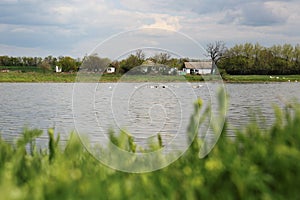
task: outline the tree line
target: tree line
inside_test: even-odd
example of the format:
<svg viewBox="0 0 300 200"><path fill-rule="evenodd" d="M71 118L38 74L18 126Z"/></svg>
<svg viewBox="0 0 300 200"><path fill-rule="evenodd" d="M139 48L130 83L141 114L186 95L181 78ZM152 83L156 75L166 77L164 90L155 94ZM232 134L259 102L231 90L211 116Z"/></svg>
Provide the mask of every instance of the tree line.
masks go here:
<svg viewBox="0 0 300 200"><path fill-rule="evenodd" d="M225 48L221 49L220 53L221 57L216 63L219 68L225 70L225 72L231 75L281 75L296 74L300 74L300 45L298 44L294 46L290 44L278 45L274 45L270 47L263 47L258 43L254 44L248 43L237 45L229 49ZM215 47L218 45L212 45Z"/></svg>
<svg viewBox="0 0 300 200"><path fill-rule="evenodd" d="M141 50L137 50L135 53L131 54L126 58L120 61L113 61L108 58L104 57L94 54L86 56L82 59L79 58L75 59L69 56L63 57L62 56L57 58L52 56L48 56L44 58L40 57L18 57L0 56L0 66L5 67L34 67L43 69L45 71L54 71L56 65L57 66L61 67L63 72L76 72L81 68L89 72L102 72L108 67L115 67L118 74L122 74L126 73L134 68L143 64L147 60L152 62L156 64L162 64L172 68L182 69L185 62L190 60L187 58L171 58L170 54L162 52L163 53L158 53L151 57L146 58L145 53Z"/></svg>
<svg viewBox="0 0 300 200"><path fill-rule="evenodd" d="M53 71L55 68L55 66L59 66L66 72L73 71L77 71L81 64L81 60L79 58L77 59L71 58L73 57L65 56L66 57L61 56L57 58L51 55L43 58L41 57L16 57L8 56L4 55L6 56L0 56L0 66L5 67L10 67L14 66L15 67L19 67L19 69L22 69L22 67L34 67L43 69L45 71Z"/></svg>
<svg viewBox="0 0 300 200"><path fill-rule="evenodd" d="M253 74L270 75L300 74L300 44L293 46L290 44L278 45L274 45L270 47L264 47L258 43L254 44L248 43L236 45L228 49L223 41L217 41L207 45L205 56L210 57L213 61L212 72L213 74L217 66L224 73L232 75L249 75ZM142 65L146 61L163 65L180 70L184 67L184 62L191 61L195 61L188 58L174 58L169 54L164 52L158 53L151 57L146 58L145 53L141 50L137 50L135 53L131 54L125 59L118 61L113 61L108 58L102 57L96 54L86 56L82 59L78 58L77 59L67 56L61 56L57 58L52 56L48 56L44 58L38 57L18 57L0 56L0 66L4 66L35 67L43 69L45 71L53 71L57 65L65 72L74 72L78 71L80 67L90 72L102 72L108 67L115 67L116 73L121 74L126 73L136 67Z"/></svg>

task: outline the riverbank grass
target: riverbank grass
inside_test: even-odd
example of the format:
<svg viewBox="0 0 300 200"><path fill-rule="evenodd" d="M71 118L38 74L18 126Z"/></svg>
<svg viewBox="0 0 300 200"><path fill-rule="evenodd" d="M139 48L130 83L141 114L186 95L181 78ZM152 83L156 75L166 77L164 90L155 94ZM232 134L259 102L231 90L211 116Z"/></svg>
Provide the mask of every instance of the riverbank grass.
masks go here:
<svg viewBox="0 0 300 200"><path fill-rule="evenodd" d="M86 82L119 82L117 81L126 82L192 82L213 81L217 81L221 80L220 76L216 76L206 75L202 76L196 75L174 76L170 75L131 75L109 74L102 74L104 75L96 74L71 73L35 72L23 72L25 73L13 71L9 72L0 72L0 82L55 82L59 83ZM245 83L268 82L300 82L300 75L272 75L274 76L266 75L224 75L223 80L229 83Z"/></svg>

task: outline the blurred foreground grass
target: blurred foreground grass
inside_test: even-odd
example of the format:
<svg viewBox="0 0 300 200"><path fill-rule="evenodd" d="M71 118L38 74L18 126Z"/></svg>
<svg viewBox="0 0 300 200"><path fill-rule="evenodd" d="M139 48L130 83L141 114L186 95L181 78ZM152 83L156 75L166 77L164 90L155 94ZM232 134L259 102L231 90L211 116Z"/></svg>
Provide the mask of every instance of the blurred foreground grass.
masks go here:
<svg viewBox="0 0 300 200"><path fill-rule="evenodd" d="M35 138L42 134L42 130L25 130L22 137L13 145L0 138L0 199L143 199L298 199L300 194L298 188L300 181L300 104L293 103L288 105L283 109L275 108L276 122L269 130L261 130L256 123L252 123L237 133L235 139L226 138L226 129L224 129L218 142L210 154L203 159L199 159L199 152L201 141L195 139L188 151L177 161L165 168L154 172L140 174L126 173L111 169L101 164L88 153L82 145L76 134L71 134L68 143L64 149L59 146L59 138L54 137L53 130L49 129L49 147L38 151L35 146ZM127 143L130 151L136 150L130 138L122 138L126 141L115 142L117 144L121 142ZM197 125L192 123L188 132L196 131ZM156 146L161 146L160 140Z"/></svg>

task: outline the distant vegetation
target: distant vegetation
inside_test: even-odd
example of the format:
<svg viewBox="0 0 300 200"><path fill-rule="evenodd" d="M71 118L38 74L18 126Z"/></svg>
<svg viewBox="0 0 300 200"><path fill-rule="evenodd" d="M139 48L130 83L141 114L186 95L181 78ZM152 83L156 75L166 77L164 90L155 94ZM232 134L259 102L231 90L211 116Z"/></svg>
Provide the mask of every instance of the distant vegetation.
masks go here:
<svg viewBox="0 0 300 200"><path fill-rule="evenodd" d="M218 64L218 67L225 70L227 74L234 75L285 75L300 74L300 45L293 46L289 44L279 45L275 45L269 48L261 46L259 43L255 44L247 43L243 45L237 45L225 51L221 59Z"/></svg>
<svg viewBox="0 0 300 200"><path fill-rule="evenodd" d="M130 54L127 58L120 61L112 61L108 58L103 58L95 54L88 56L86 56L82 59L78 58L76 59L69 57L58 57L48 56L44 58L38 57L18 57L0 56L0 70L4 70L7 69L12 71L27 72L53 72L56 66L61 67L63 72L76 72L81 67L85 69L90 72L103 72L104 69L108 67L116 67L116 74L123 74L129 71L133 68L143 64L146 60L144 53L140 49L134 54ZM155 63L163 64L173 68L182 69L184 62L190 60L187 58L181 59L171 58L169 54L165 53L159 53L148 59Z"/></svg>
<svg viewBox="0 0 300 200"><path fill-rule="evenodd" d="M283 110L275 107L276 121L273 126L268 129L261 130L258 125L260 122L254 122L237 132L234 139L226 137L226 127L223 131L220 139L210 154L203 159L199 159L199 150L203 141L195 139L189 149L182 157L166 168L153 172L141 174L136 174L120 172L103 165L93 158L82 145L76 134L72 134L65 148L59 145L59 138L54 137L53 130L49 128L49 143L48 148L39 150L36 146L35 139L44 133L40 130L24 130L23 135L17 140L15 144L11 144L0 138L0 188L1 198L9 200L33 199L295 199L299 199L300 163L300 104L287 104ZM125 151L135 152L135 145L132 137L119 137L110 135L115 145L122 145ZM191 123L188 133L198 132L197 123ZM163 147L159 138L157 144L152 144L149 150ZM200 104L194 104L198 110ZM191 119L195 119L196 111Z"/></svg>
<svg viewBox="0 0 300 200"><path fill-rule="evenodd" d="M1 70L6 69L13 71L28 72L53 72L55 68L56 65L62 67L64 72L75 71L77 71L81 64L81 60L80 59L76 59L66 56L68 57L61 57L57 58L52 56L48 56L44 58L38 57L16 57L4 56L0 56L0 68Z"/></svg>
<svg viewBox="0 0 300 200"><path fill-rule="evenodd" d="M289 44L280 45L276 45L269 47L264 47L257 43L255 44L247 43L235 46L231 48L227 48L224 42L218 40L217 42L208 44L206 48L206 56L214 61L218 65L214 65L213 72L216 66L220 69L222 75L226 74L235 75L287 75L300 74L300 44L293 46ZM90 72L103 72L106 67L115 67L116 71L115 74L124 74L136 67L142 65L145 61L163 65L180 70L184 67L184 62L189 61L196 61L189 58L174 58L167 53L156 53L154 56L146 58L144 52L138 49L135 53L122 60L116 61L118 60L113 61L100 55L95 54L75 59L67 56L65 57L62 56L57 58L52 56L48 56L44 58L38 57L18 57L0 56L0 70L6 69L14 71L25 72L53 72L56 65L62 68L63 72L76 72L81 67Z"/></svg>

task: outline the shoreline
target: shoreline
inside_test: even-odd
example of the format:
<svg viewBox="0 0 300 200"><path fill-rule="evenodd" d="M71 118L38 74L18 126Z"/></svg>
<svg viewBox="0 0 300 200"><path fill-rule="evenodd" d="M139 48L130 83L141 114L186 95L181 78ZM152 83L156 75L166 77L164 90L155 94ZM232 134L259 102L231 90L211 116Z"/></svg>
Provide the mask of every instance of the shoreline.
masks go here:
<svg viewBox="0 0 300 200"><path fill-rule="evenodd" d="M99 75L91 74L93 75L89 75L79 82L96 83L113 83L122 81L127 83L142 82L202 82L212 82L219 81L219 76L207 76L203 77L198 75L190 76L192 75L184 76L171 76L167 75L163 76L151 75L147 76L139 75L129 76L113 75L109 74ZM61 73L57 74L53 73L37 73L33 72L27 73L20 73L11 72L7 73L0 73L0 83L77 83L78 73ZM300 82L300 75L272 75L274 76L266 75L227 75L223 77L223 83L273 83L292 82ZM101 77L101 80L98 79Z"/></svg>

